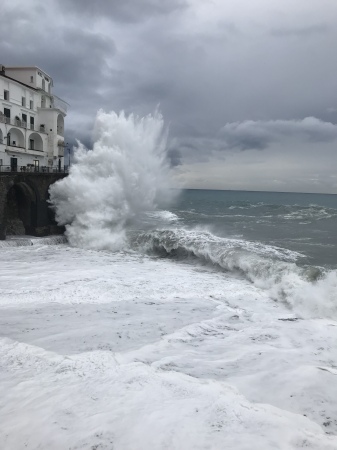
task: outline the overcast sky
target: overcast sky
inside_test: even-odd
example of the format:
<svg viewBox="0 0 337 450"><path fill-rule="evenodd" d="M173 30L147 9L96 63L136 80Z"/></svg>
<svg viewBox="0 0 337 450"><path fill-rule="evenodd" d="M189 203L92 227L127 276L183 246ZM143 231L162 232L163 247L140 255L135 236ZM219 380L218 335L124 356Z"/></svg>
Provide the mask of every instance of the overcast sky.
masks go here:
<svg viewBox="0 0 337 450"><path fill-rule="evenodd" d="M192 188L235 189L337 193L337 0L54 0L2 0L0 20L0 63L7 65L37 65L54 78L54 92L71 105L66 121L67 140L72 143L76 137L90 147L93 122L98 109L132 112L142 115L153 112L158 105L169 128L169 155L176 179L182 186Z"/></svg>

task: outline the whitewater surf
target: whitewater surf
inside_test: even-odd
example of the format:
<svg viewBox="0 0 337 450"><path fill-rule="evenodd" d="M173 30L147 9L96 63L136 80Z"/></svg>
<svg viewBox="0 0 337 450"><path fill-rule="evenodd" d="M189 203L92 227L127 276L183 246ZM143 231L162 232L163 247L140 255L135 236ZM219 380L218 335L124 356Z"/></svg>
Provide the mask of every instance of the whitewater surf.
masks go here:
<svg viewBox="0 0 337 450"><path fill-rule="evenodd" d="M310 448L324 450L337 449L336 320L337 289L336 236L337 204L335 196L204 191L184 191L179 194L174 190L166 154L166 134L162 117L158 113L142 118L131 115L100 112L96 120L94 149L88 150L79 145L70 175L51 188L51 200L59 223L66 226L66 236L40 239L15 237L1 245L0 326L0 442L3 449L69 448L74 449L232 449L245 450Z"/></svg>

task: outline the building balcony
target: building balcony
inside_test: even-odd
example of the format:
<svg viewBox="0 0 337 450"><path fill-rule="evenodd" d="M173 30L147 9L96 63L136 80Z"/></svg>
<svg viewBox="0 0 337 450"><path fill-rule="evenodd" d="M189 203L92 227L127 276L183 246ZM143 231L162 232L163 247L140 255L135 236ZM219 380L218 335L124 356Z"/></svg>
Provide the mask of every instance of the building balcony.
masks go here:
<svg viewBox="0 0 337 450"><path fill-rule="evenodd" d="M6 152L22 153L26 153L26 148L18 145L8 145L7 143L6 148Z"/></svg>
<svg viewBox="0 0 337 450"><path fill-rule="evenodd" d="M24 147L15 145L6 145L6 153L18 153L22 154L22 153L31 155L36 156L43 156L44 152L43 150L28 148L28 149Z"/></svg>
<svg viewBox="0 0 337 450"><path fill-rule="evenodd" d="M65 101L54 95L53 94L52 104L52 108L57 109L63 113L65 116L67 113L67 109L68 105Z"/></svg>
<svg viewBox="0 0 337 450"><path fill-rule="evenodd" d="M0 114L0 123L10 124L10 118L9 118L2 114Z"/></svg>
<svg viewBox="0 0 337 450"><path fill-rule="evenodd" d="M16 119L12 120L4 115L0 115L0 123L3 123L17 127L31 130L32 131L36 131L40 133L44 133L46 134L45 126L44 125L36 126L32 124L28 124L28 123L21 120Z"/></svg>
<svg viewBox="0 0 337 450"><path fill-rule="evenodd" d="M33 164L27 164L26 166L6 165L0 165L0 173L16 172L27 173L25 172L32 173L68 173L69 169L68 166L64 166L60 168L58 167L36 166Z"/></svg>

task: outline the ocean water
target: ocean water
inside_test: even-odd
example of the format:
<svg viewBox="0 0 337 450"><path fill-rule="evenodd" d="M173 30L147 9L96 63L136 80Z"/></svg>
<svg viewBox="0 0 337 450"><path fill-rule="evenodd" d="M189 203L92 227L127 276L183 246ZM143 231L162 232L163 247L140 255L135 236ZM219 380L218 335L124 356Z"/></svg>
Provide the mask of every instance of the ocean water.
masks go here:
<svg viewBox="0 0 337 450"><path fill-rule="evenodd" d="M216 235L224 237L232 236L252 241L258 241L264 244L287 248L303 255L298 261L299 264L311 264L329 268L337 268L337 195L290 193L269 192L215 191L185 190L173 210L179 217L181 221L189 227L204 225Z"/></svg>
<svg viewBox="0 0 337 450"><path fill-rule="evenodd" d="M156 115L141 119L131 116L100 113L96 127L97 139L93 151L78 150L77 162L69 176L52 188L51 196L58 221L67 225L66 236L45 238L13 237L0 244L0 448L5 450L38 449L231 449L245 450L278 449L337 449L337 431L337 196L329 195L253 192L185 190L180 192L170 189L162 117Z"/></svg>

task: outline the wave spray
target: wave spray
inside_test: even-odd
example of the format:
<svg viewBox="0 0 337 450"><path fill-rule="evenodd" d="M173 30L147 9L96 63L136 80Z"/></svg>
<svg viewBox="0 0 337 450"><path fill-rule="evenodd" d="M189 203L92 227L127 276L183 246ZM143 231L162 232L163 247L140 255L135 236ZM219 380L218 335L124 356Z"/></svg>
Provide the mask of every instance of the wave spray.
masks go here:
<svg viewBox="0 0 337 450"><path fill-rule="evenodd" d="M119 113L98 111L93 135L95 142L92 150L87 150L80 142L74 153L75 164L71 167L69 176L55 183L50 189L50 200L56 214L58 224L66 226L66 235L71 245L95 249L121 250L126 244L125 230L127 223L142 212L155 210L158 206L168 202L172 196L169 169L166 157L166 141L167 137L162 116L157 112L142 118L131 114L127 117L124 112Z"/></svg>

